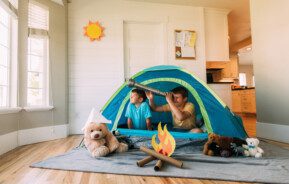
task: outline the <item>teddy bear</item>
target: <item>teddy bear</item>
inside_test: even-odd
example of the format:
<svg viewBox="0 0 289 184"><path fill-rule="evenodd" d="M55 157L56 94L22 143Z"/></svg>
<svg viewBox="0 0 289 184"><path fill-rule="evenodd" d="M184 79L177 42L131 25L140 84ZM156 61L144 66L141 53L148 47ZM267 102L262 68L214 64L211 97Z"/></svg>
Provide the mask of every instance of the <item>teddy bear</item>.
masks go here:
<svg viewBox="0 0 289 184"><path fill-rule="evenodd" d="M128 150L128 145L123 143L118 142L118 141L114 135L108 130L107 126L103 123L99 123L91 122L92 123L87 123L83 130L84 130L84 143L89 152L91 153L92 157L102 157L108 155L109 153L116 152L121 153L119 152L124 152Z"/></svg>
<svg viewBox="0 0 289 184"><path fill-rule="evenodd" d="M246 141L238 138L232 137L227 137L218 135L213 133L209 133L208 137L208 141L205 143L203 151L203 154L211 156L216 156L229 157L233 155L234 151L232 148L232 145L233 143L238 146L241 146L246 143Z"/></svg>
<svg viewBox="0 0 289 184"><path fill-rule="evenodd" d="M261 158L263 153L264 153L263 148L262 150L259 146L258 148L259 142L260 141L256 138L247 138L246 140L246 144L243 145L243 148L245 148L244 155L249 157L249 156L257 158Z"/></svg>

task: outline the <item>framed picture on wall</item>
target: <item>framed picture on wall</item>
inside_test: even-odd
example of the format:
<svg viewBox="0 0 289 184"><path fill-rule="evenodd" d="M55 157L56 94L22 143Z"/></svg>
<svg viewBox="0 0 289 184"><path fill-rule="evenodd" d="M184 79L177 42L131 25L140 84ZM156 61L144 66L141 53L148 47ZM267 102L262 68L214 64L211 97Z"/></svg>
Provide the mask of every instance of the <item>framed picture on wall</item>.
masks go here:
<svg viewBox="0 0 289 184"><path fill-rule="evenodd" d="M195 31L187 30L175 30L175 58L178 59L196 59L195 42L196 44L196 33Z"/></svg>

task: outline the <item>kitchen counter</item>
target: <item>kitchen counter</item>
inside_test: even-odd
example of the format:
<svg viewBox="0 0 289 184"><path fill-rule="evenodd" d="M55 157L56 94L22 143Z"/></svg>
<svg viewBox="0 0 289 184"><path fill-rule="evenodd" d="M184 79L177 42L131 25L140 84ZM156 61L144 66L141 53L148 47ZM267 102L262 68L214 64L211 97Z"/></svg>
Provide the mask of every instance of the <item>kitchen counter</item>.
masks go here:
<svg viewBox="0 0 289 184"><path fill-rule="evenodd" d="M256 104L255 89L253 88L247 88L242 89L238 89L232 90L232 108L233 112L242 113L256 113Z"/></svg>
<svg viewBox="0 0 289 184"><path fill-rule="evenodd" d="M255 87L248 87L244 88L238 88L232 89L232 91L239 90L246 90L255 89Z"/></svg>
<svg viewBox="0 0 289 184"><path fill-rule="evenodd" d="M209 84L232 84L234 82L212 82L210 83L206 83Z"/></svg>

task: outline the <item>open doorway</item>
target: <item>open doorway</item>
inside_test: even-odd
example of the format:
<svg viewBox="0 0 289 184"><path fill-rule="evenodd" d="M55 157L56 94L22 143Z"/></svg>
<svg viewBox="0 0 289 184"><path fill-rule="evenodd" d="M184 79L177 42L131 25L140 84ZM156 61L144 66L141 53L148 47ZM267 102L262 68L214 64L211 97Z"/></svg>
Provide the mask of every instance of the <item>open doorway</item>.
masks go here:
<svg viewBox="0 0 289 184"><path fill-rule="evenodd" d="M231 72L235 74L234 77L234 82L231 89L232 95L232 106L231 110L242 117L245 129L250 137L256 137L256 101L255 88L254 75L252 54L253 52L252 47L250 6L250 0L246 0L242 1L242 5L236 6L228 15L229 41L230 54L230 58L234 59L230 61L236 61L231 70Z"/></svg>
<svg viewBox="0 0 289 184"><path fill-rule="evenodd" d="M241 116L243 120L247 133L251 136L256 136L256 102L254 72L253 68L252 49L252 45L250 44L246 46L239 49L237 54L238 56L238 70L239 76L232 86L232 106L233 111Z"/></svg>

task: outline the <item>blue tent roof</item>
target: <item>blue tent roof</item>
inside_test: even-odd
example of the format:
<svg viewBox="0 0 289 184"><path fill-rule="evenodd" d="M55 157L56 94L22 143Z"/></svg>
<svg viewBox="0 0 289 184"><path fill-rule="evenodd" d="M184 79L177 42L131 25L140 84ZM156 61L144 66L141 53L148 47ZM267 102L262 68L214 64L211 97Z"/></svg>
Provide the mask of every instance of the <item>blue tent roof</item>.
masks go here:
<svg viewBox="0 0 289 184"><path fill-rule="evenodd" d="M247 135L244 129L241 118L232 113L225 103L202 81L190 73L180 67L167 65L162 65L148 68L136 74L132 78L137 82L158 89L165 92L181 85L188 89L189 93L189 97L188 98L190 102L194 103L197 114L202 116L204 120L206 128L209 133L212 132L220 135L234 137L245 138ZM124 83L110 99L102 109L102 113L105 117L113 122L109 127L111 130L115 130L126 124L126 119L124 115L126 107L129 101L129 97L131 89ZM171 124L172 120L170 113L165 113L153 112L152 122L157 123L159 122ZM156 104L166 104L165 98L157 96L155 98ZM197 137L190 135L193 133L183 133L184 137ZM142 134L146 134L144 129ZM134 130L124 131L127 132ZM136 132L142 132L141 130Z"/></svg>

